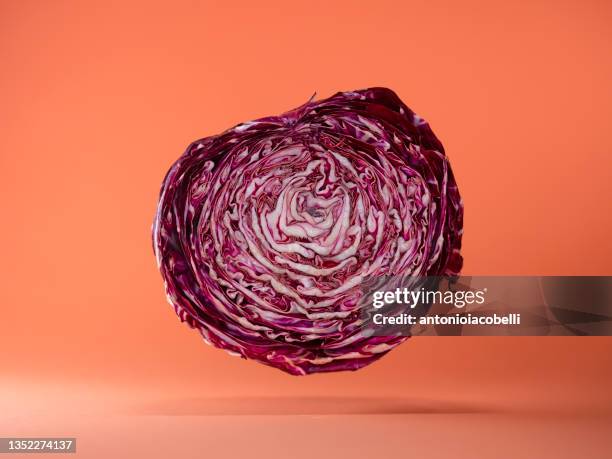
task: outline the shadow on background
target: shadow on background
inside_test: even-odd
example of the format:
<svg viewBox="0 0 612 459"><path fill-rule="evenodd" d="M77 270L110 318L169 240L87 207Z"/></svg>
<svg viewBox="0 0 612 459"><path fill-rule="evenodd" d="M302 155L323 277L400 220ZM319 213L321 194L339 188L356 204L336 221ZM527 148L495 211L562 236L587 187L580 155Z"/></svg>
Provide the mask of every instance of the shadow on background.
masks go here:
<svg viewBox="0 0 612 459"><path fill-rule="evenodd" d="M168 400L163 400L143 406L136 407L133 414L146 415L179 416L264 415L321 415L430 414L465 414L502 413L498 408L444 401L398 399L394 398L334 397L229 397L227 398L199 398Z"/></svg>

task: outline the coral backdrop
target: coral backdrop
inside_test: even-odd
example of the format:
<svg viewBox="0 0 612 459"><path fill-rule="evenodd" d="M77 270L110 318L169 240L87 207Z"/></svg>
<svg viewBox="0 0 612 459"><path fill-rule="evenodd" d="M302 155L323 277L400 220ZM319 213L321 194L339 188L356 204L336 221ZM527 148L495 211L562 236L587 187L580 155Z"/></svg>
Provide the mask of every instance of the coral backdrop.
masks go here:
<svg viewBox="0 0 612 459"><path fill-rule="evenodd" d="M319 1L297 2L5 1L0 1L0 155L2 317L0 321L0 435L76 435L82 457L120 457L121 446L153 457L178 447L184 456L199 451L221 454L231 445L236 456L271 445L302 458L337 446L343 437L345 453L365 456L409 450L431 458L445 450L468 454L493 452L509 431L518 439L505 447L509 457L600 453L611 444L597 433L609 427L612 340L605 338L414 338L361 372L297 378L206 346L196 333L179 324L166 300L151 248L150 230L162 175L190 142L250 119L281 112L305 102L315 91L323 98L337 91L387 85L430 124L447 149L465 203L464 274L612 275L612 228L611 37L612 3L604 1ZM565 412L609 413L595 421L580 421ZM494 420L460 414L500 412L521 412ZM433 442L442 435L449 439L449 445ZM264 424L251 421L267 414Z"/></svg>

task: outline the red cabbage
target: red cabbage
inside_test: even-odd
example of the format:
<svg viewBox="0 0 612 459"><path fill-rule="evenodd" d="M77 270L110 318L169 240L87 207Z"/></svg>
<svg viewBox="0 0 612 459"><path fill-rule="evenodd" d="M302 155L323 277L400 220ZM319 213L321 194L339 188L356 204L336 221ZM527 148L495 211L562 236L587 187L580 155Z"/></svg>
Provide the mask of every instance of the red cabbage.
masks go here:
<svg viewBox="0 0 612 459"><path fill-rule="evenodd" d="M372 88L337 94L325 100L312 101L287 113L244 123L222 133L193 142L169 170L163 182L153 229L154 249L169 301L180 319L199 331L207 343L296 375L339 370L355 370L373 362L407 338L394 336L369 336L362 331L359 299L363 294L359 286L366 278L386 275L441 276L458 274L462 266L461 245L463 206L447 157L428 124L414 113L388 88Z"/></svg>

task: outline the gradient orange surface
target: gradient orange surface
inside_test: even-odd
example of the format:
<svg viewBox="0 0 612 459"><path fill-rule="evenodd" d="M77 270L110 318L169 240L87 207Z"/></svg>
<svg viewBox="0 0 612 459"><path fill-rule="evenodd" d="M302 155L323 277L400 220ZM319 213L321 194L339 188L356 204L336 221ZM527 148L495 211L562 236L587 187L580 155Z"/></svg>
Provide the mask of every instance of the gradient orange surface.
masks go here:
<svg viewBox="0 0 612 459"><path fill-rule="evenodd" d="M0 283L2 287L0 330L0 435L62 435L79 437L79 457L171 457L174 447L178 457L287 455L297 457L417 455L434 457L606 457L612 446L604 434L611 427L612 339L601 338L415 338L362 371L297 378L206 346L197 334L178 322L165 299L151 248L150 231L159 188L166 170L192 140L219 132L242 121L281 112L304 103L315 91L322 98L341 90L387 85L430 124L447 149L465 204L465 274L611 275L612 119L611 3L606 1L458 2L445 1L173 2L0 1L0 189L2 204Z"/></svg>

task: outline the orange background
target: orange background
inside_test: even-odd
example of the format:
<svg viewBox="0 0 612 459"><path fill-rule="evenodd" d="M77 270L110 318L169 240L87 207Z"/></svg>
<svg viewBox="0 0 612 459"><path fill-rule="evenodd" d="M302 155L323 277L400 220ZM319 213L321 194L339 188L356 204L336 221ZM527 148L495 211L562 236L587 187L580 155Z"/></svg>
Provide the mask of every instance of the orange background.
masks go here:
<svg viewBox="0 0 612 459"><path fill-rule="evenodd" d="M611 275L612 233L611 37L612 3L605 1L323 1L295 2L5 1L0 1L0 155L2 315L0 321L0 435L75 435L81 457L126 457L135 450L148 457L166 457L177 447L181 457L230 456L287 453L294 457L326 457L326 452L368 457L401 453L430 457L466 456L527 457L603 457L612 447L604 433L611 427L612 340L608 338L415 338L362 371L296 378L258 364L234 358L205 345L197 334L179 323L165 300L149 237L159 188L166 170L192 140L219 132L242 121L281 112L304 103L315 91L323 98L337 91L387 85L430 124L447 149L465 203L464 274Z"/></svg>

